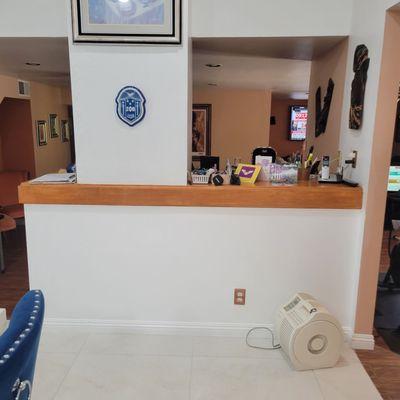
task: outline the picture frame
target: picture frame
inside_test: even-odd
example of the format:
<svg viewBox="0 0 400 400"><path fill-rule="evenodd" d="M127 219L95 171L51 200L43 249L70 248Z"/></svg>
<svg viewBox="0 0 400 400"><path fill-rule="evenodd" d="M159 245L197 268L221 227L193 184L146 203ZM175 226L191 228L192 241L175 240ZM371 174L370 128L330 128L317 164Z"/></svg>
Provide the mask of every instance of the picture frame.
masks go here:
<svg viewBox="0 0 400 400"><path fill-rule="evenodd" d="M37 140L38 146L43 146L47 145L48 140L47 121L43 120L37 120L36 123L36 128Z"/></svg>
<svg viewBox="0 0 400 400"><path fill-rule="evenodd" d="M212 114L212 104L194 104L192 111L192 157L194 161L198 161L201 156L211 156L211 142Z"/></svg>
<svg viewBox="0 0 400 400"><path fill-rule="evenodd" d="M49 117L49 124L50 138L58 138L59 136L59 122L58 115L56 114L50 114Z"/></svg>
<svg viewBox="0 0 400 400"><path fill-rule="evenodd" d="M254 184L257 179L259 174L261 170L261 166L259 165L245 164L239 164L236 169L235 174L239 176L241 183L248 184Z"/></svg>
<svg viewBox="0 0 400 400"><path fill-rule="evenodd" d="M182 41L182 0L71 0L72 6L72 17L73 39L75 43L144 44L157 44L180 45Z"/></svg>
<svg viewBox="0 0 400 400"><path fill-rule="evenodd" d="M70 128L69 121L67 120L62 120L61 123L61 141L64 142L69 142L70 140Z"/></svg>

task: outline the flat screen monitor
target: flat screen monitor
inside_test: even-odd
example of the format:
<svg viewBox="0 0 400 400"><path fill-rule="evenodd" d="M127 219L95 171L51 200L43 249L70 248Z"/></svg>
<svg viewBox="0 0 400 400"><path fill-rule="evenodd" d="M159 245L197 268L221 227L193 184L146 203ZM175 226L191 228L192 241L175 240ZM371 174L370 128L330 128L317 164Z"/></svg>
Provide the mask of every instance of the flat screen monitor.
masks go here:
<svg viewBox="0 0 400 400"><path fill-rule="evenodd" d="M400 189L400 166L391 166L390 169L389 174L388 187L388 191L392 192L399 191Z"/></svg>
<svg viewBox="0 0 400 400"><path fill-rule="evenodd" d="M307 123L308 115L308 108L304 106L290 106L289 110L290 112L290 125L289 140L296 141L304 141L306 138Z"/></svg>

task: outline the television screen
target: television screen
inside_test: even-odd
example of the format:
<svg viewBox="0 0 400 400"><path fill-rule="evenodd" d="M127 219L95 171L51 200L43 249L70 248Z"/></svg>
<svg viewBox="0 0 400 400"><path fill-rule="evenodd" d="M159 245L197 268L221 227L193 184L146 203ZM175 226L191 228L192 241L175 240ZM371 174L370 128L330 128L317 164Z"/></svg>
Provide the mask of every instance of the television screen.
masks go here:
<svg viewBox="0 0 400 400"><path fill-rule="evenodd" d="M391 166L390 169L389 174L388 187L388 191L399 191L400 189L400 166Z"/></svg>
<svg viewBox="0 0 400 400"><path fill-rule="evenodd" d="M307 107L303 106L290 106L290 132L289 139L295 141L302 141L306 139L307 120L308 116L308 111Z"/></svg>

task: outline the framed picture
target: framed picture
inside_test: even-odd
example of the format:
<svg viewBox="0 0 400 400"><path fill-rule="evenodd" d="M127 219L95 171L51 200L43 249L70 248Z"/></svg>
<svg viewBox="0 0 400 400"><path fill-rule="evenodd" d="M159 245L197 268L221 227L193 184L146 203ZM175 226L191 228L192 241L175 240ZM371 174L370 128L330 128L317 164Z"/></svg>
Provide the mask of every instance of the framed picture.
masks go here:
<svg viewBox="0 0 400 400"><path fill-rule="evenodd" d="M47 122L43 120L37 120L36 123L37 141L39 146L42 146L47 145L48 136L47 127Z"/></svg>
<svg viewBox="0 0 400 400"><path fill-rule="evenodd" d="M58 138L59 136L59 122L57 114L50 114L49 116L50 138Z"/></svg>
<svg viewBox="0 0 400 400"><path fill-rule="evenodd" d="M261 165L240 164L239 164L235 172L235 174L239 176L241 183L245 183L254 184L259 174L261 169Z"/></svg>
<svg viewBox="0 0 400 400"><path fill-rule="evenodd" d="M198 160L200 156L207 156L211 155L211 128L212 108L211 104L194 104L192 114L192 155L194 160Z"/></svg>
<svg viewBox="0 0 400 400"><path fill-rule="evenodd" d="M181 44L181 0L72 0L72 21L74 42L99 43L122 43L145 44Z"/></svg>
<svg viewBox="0 0 400 400"><path fill-rule="evenodd" d="M69 121L67 120L62 120L61 123L61 138L62 142L69 142L70 140L70 130Z"/></svg>

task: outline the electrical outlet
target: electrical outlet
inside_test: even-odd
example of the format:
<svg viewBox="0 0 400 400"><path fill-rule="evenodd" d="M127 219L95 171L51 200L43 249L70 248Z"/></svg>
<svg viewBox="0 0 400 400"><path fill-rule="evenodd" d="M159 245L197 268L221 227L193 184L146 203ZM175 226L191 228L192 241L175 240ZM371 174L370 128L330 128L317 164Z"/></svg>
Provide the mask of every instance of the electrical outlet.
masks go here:
<svg viewBox="0 0 400 400"><path fill-rule="evenodd" d="M237 305L245 305L246 299L246 289L235 289L234 292L234 304Z"/></svg>

